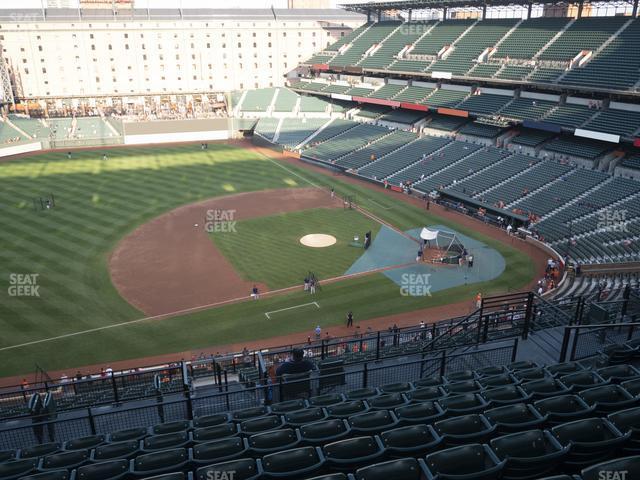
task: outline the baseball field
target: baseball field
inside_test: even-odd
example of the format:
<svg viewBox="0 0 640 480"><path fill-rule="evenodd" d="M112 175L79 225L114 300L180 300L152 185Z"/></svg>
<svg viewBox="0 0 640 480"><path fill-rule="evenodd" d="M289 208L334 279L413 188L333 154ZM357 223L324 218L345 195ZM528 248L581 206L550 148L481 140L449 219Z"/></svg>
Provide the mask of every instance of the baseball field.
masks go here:
<svg viewBox="0 0 640 480"><path fill-rule="evenodd" d="M196 146L113 149L104 160L102 150L49 153L0 162L0 342L0 377L32 372L36 364L48 370L74 369L86 365L106 365L115 361L186 352L225 350L229 345L309 332L319 323L326 331L344 323L345 311L354 310L358 322L458 302L470 302L479 290L486 294L522 289L534 279L537 265L528 253L482 228L435 209L428 212L415 202L368 185L235 144L213 144L205 151ZM343 275L363 252L351 244L354 234L372 230L374 241L382 226L402 232L431 224L447 226L496 250L504 258L505 270L491 281L460 285L425 296L401 296L398 285L380 272L349 276ZM298 243L301 236L322 233L335 237L335 246L312 249ZM301 288L302 278L311 270L319 277L322 287L312 299ZM253 283L264 293L258 302L247 298ZM361 210L343 208L342 197L352 196ZM54 195L55 207L42 209L40 199ZM336 199L330 198L329 188L335 188Z"/></svg>

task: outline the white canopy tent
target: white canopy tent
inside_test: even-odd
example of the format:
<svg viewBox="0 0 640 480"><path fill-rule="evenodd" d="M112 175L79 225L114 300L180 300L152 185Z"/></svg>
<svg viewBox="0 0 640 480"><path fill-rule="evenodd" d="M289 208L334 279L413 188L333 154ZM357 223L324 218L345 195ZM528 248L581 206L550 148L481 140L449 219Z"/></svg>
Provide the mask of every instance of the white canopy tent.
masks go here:
<svg viewBox="0 0 640 480"><path fill-rule="evenodd" d="M464 247L457 237L456 233L440 230L432 230L424 226L420 233L420 238L426 243L428 242L431 246L431 241L435 240L435 245L437 249L442 250L447 254L451 251L459 255L463 252Z"/></svg>

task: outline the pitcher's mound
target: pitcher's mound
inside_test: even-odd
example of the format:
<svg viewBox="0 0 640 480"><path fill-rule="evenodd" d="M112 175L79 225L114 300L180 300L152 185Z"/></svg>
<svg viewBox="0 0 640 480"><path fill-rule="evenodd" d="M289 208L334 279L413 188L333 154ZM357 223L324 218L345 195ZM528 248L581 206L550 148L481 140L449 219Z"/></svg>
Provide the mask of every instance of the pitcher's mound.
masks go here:
<svg viewBox="0 0 640 480"><path fill-rule="evenodd" d="M337 241L335 237L331 235L325 234L311 234L303 236L300 240L300 243L306 246L311 247L318 248L327 247L335 244Z"/></svg>

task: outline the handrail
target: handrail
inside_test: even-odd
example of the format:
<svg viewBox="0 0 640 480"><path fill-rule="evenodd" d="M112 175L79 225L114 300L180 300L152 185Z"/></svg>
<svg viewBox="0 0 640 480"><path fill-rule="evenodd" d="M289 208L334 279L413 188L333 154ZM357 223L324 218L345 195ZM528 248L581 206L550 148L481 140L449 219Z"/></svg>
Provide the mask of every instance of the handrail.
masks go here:
<svg viewBox="0 0 640 480"><path fill-rule="evenodd" d="M473 316L481 312L481 309L477 309L465 317L455 324L451 326L448 330L442 333L430 341L423 347L422 351L425 352L429 350L433 350L432 346L434 343L448 335L450 337L452 337L451 333L453 329L457 328L465 322L467 321Z"/></svg>

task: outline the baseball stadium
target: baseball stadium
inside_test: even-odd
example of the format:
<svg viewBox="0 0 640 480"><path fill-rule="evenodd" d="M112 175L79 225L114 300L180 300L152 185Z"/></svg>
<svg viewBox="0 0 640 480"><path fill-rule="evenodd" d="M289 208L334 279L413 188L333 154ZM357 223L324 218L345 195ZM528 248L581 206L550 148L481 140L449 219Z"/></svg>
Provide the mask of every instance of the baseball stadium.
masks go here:
<svg viewBox="0 0 640 480"><path fill-rule="evenodd" d="M0 480L306 480L568 480L640 480L640 26L637 1L480 0L289 0L229 2L224 6L198 0L25 0L22 5L0 8Z"/></svg>

